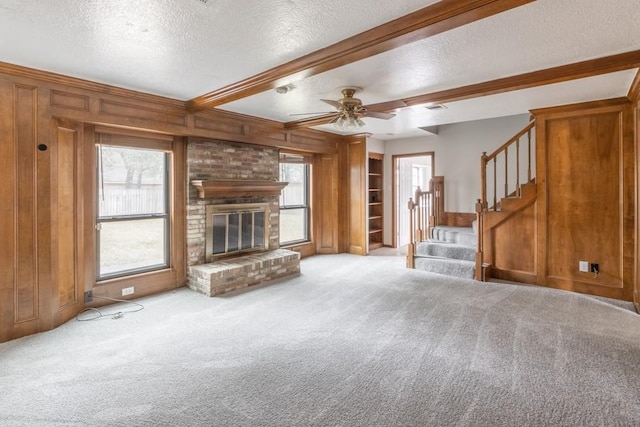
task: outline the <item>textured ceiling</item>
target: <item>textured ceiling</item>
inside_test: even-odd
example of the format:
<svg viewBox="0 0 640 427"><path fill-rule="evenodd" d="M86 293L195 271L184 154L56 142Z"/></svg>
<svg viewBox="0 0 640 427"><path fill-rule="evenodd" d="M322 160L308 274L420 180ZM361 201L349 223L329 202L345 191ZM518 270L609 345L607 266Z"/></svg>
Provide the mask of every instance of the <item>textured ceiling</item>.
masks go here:
<svg viewBox="0 0 640 427"><path fill-rule="evenodd" d="M265 0L257 1L209 0L206 4L198 0L55 0L0 0L0 61L36 68L183 100L187 100L238 81L427 6L438 1L412 0L385 2L373 0ZM637 0L541 0L303 80L290 81L296 88L285 96L269 91L223 105L222 109L282 121L291 121L293 113L331 111L319 98L337 99L341 87L353 85L364 88L357 95L367 104L402 98L605 56L640 49L640 5ZM435 112L416 107L405 109L388 122L367 117L363 131L385 140L423 134L416 127L524 113L533 108L599 99L625 96L636 71L628 71L447 104L448 109Z"/></svg>

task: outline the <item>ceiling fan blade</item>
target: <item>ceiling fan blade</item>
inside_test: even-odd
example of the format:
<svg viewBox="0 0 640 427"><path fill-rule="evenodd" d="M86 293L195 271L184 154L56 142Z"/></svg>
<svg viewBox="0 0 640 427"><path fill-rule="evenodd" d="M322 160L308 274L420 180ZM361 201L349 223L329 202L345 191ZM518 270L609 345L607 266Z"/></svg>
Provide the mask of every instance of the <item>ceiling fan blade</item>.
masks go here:
<svg viewBox="0 0 640 427"><path fill-rule="evenodd" d="M405 102L401 100L394 100L390 101L384 102L369 105L365 106L365 108L376 111L384 111L382 112L391 111L397 109L402 108L407 106Z"/></svg>
<svg viewBox="0 0 640 427"><path fill-rule="evenodd" d="M392 118L395 117L395 114L386 113L378 111L372 111L368 110L362 113L365 117L370 117L387 120Z"/></svg>
<svg viewBox="0 0 640 427"><path fill-rule="evenodd" d="M342 115L336 115L335 118L334 118L329 122L328 123L328 124L332 124L337 122L341 116Z"/></svg>
<svg viewBox="0 0 640 427"><path fill-rule="evenodd" d="M295 116L312 115L316 115L333 114L336 112L332 111L324 111L322 112L317 112L299 113L289 114L289 116Z"/></svg>
<svg viewBox="0 0 640 427"><path fill-rule="evenodd" d="M284 123L285 129L293 129L306 127L310 127L322 125L330 123L339 116L339 113L334 113L317 116L301 119L294 121Z"/></svg>
<svg viewBox="0 0 640 427"><path fill-rule="evenodd" d="M332 100L321 99L321 101L322 101L338 109L339 109L342 107L340 103L336 101Z"/></svg>

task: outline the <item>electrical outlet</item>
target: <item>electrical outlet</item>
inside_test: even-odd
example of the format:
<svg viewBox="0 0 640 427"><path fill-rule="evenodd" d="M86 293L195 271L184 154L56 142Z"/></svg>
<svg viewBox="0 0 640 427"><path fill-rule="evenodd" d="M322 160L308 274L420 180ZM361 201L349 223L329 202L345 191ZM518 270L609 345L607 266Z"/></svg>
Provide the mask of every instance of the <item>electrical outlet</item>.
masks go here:
<svg viewBox="0 0 640 427"><path fill-rule="evenodd" d="M133 285L132 287L124 288L122 290L122 296L124 296L133 295L135 291Z"/></svg>
<svg viewBox="0 0 640 427"><path fill-rule="evenodd" d="M595 263L591 263L590 266L590 272L596 274L600 273L599 272L599 264Z"/></svg>
<svg viewBox="0 0 640 427"><path fill-rule="evenodd" d="M579 271L582 272L589 272L589 265L588 261L579 261Z"/></svg>
<svg viewBox="0 0 640 427"><path fill-rule="evenodd" d="M92 292L91 290L89 291L84 292L84 302L87 303L92 301Z"/></svg>

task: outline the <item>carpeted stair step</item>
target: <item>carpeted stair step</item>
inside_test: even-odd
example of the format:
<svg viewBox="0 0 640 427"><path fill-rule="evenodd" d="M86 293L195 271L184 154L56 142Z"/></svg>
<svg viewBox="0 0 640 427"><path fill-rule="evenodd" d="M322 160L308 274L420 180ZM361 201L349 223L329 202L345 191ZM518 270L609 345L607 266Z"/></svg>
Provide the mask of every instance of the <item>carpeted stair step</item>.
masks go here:
<svg viewBox="0 0 640 427"><path fill-rule="evenodd" d="M431 239L446 242L455 243L466 246L475 248L477 245L477 236L472 227L454 227L436 226L431 229Z"/></svg>
<svg viewBox="0 0 640 427"><path fill-rule="evenodd" d="M474 279L475 275L475 263L471 261L455 259L435 257L415 257L415 268L421 270L433 273L441 274L456 277L470 279Z"/></svg>
<svg viewBox="0 0 640 427"><path fill-rule="evenodd" d="M466 246L455 243L444 242L432 240L421 242L416 245L416 255L429 256L464 260L469 261L474 261L476 249L473 247Z"/></svg>

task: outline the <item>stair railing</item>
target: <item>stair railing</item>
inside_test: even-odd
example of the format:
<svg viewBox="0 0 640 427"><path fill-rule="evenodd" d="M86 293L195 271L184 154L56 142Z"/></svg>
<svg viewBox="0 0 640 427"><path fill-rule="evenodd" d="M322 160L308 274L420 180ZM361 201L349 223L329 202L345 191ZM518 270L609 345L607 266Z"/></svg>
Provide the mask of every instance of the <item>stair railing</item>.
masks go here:
<svg viewBox="0 0 640 427"><path fill-rule="evenodd" d="M491 154L487 155L484 151L481 157L481 202L484 210L499 210L498 200L503 197L520 196L520 183L527 183L532 181L532 155L533 145L532 134L536 123L532 121L524 128ZM490 190L493 204L489 208L488 194ZM524 163L522 156L526 158L526 170L522 168L520 163ZM488 187L488 175L491 179L492 188ZM525 145L525 152L523 156L521 145ZM499 191L504 191L503 196L499 198Z"/></svg>
<svg viewBox="0 0 640 427"><path fill-rule="evenodd" d="M409 217L409 241L407 257L407 267L414 268L414 263L415 247L416 243L428 239L430 235L430 229L435 226L443 224L444 220L444 177L440 176L431 179L429 183L429 191L423 191L419 186L415 192L414 197L409 199L408 203Z"/></svg>
<svg viewBox="0 0 640 427"><path fill-rule="evenodd" d="M521 183L531 183L533 179L532 171L535 152L534 141L535 121L531 121L528 125L488 156L484 151L481 157L481 199L477 199L476 208L477 220L476 224L477 230L476 273L476 280L488 280L487 273L488 265L485 265L483 252L484 246L484 213L490 210L497 211L499 207L498 198L499 190L504 192L501 198L520 197L521 193ZM488 194L491 189L492 205L489 207ZM491 179L492 189L488 184L488 175ZM525 163L523 156L526 160L526 168L520 163ZM521 145L525 145L523 154Z"/></svg>

